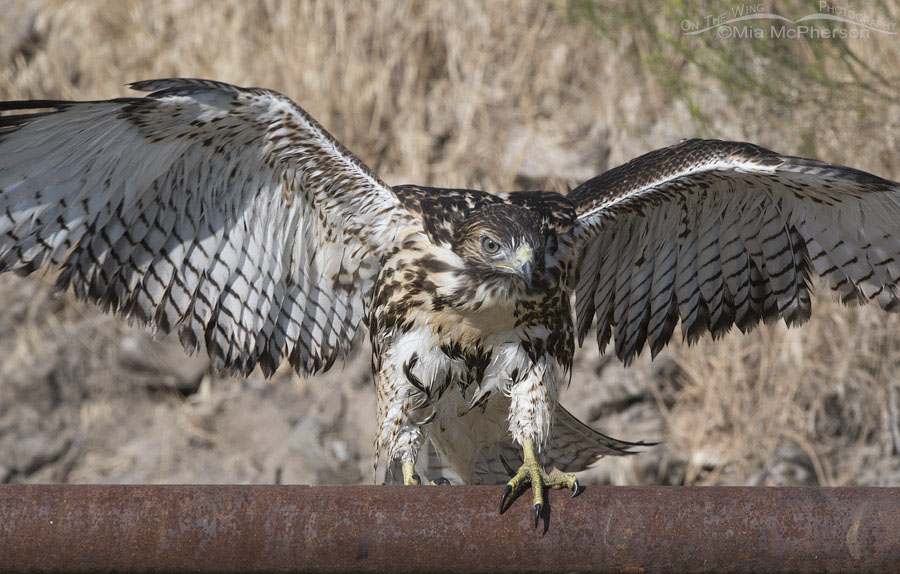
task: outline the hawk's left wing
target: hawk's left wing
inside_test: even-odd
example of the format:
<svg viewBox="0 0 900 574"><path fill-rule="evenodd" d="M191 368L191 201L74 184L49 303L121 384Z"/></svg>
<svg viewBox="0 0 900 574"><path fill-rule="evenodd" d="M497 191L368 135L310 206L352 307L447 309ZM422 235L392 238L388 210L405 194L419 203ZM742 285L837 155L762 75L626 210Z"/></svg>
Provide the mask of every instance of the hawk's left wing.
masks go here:
<svg viewBox="0 0 900 574"><path fill-rule="evenodd" d="M709 330L715 338L736 325L745 332L762 320L784 319L789 325L805 321L811 312L808 283L814 271L847 303L875 300L886 310L900 311L900 184L858 170L797 157L785 156L748 143L707 140L691 140L646 154L578 186L568 195L577 208L576 238L581 268L576 290L578 336L581 343L596 318L598 342L602 351L612 337L619 357L627 363L649 342L653 356L668 342L680 318L684 338L690 343Z"/></svg>

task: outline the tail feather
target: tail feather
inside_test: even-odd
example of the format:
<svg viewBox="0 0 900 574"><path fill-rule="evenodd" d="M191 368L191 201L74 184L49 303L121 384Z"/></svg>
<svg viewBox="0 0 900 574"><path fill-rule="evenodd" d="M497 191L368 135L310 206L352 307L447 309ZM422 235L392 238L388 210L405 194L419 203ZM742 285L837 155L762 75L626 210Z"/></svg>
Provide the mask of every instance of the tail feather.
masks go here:
<svg viewBox="0 0 900 574"><path fill-rule="evenodd" d="M613 438L596 431L582 422L560 405L557 410L546 455L547 469L554 468L564 472L574 472L584 470L604 456L623 456L639 453L632 448L653 446L659 443L625 441ZM480 453L468 476L462 476L453 470L452 465L439 450L438 446L430 440L424 442L416 469L424 483L441 475L453 483L486 484L502 484L507 482L523 462L521 448L510 439L485 447ZM386 481L392 484L403 484L400 461L392 461L388 467Z"/></svg>
<svg viewBox="0 0 900 574"><path fill-rule="evenodd" d="M593 429L582 422L560 405L557 409L547 455L548 461L560 471L571 472L584 470L604 456L622 456L638 453L630 449L636 447L652 446L658 443L624 441L607 436Z"/></svg>

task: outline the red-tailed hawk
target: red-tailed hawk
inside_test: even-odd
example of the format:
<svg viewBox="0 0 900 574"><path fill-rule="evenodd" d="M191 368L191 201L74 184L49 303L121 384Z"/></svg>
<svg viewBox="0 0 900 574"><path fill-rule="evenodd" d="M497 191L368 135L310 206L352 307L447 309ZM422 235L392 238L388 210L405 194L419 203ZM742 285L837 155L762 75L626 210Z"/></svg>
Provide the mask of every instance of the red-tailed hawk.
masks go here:
<svg viewBox="0 0 900 574"><path fill-rule="evenodd" d="M464 482L508 483L503 499L532 485L537 520L546 487L579 489L574 476L550 476L544 469L581 470L603 455L627 453L636 444L609 438L583 425L557 403L576 346L595 325L601 351L610 340L626 364L646 345L654 355L668 342L679 320L689 343L708 331L716 337L736 325L742 330L779 317L794 325L810 314L809 280L815 272L847 302L875 300L888 311L900 309L900 185L858 170L775 153L748 143L691 140L647 154L578 186L567 196L543 192L485 193L479 191L386 185L298 106L277 92L201 80L169 79L133 84L148 96L92 102L35 101L0 103L0 111L18 112L0 117L0 269L27 273L47 265L59 268L58 287L147 325L159 335L176 331L188 351L204 342L216 367L245 375L258 366L269 376L285 359L301 374L325 370L348 352L365 325L371 340L378 401L376 446L388 478L412 485L442 472Z"/></svg>

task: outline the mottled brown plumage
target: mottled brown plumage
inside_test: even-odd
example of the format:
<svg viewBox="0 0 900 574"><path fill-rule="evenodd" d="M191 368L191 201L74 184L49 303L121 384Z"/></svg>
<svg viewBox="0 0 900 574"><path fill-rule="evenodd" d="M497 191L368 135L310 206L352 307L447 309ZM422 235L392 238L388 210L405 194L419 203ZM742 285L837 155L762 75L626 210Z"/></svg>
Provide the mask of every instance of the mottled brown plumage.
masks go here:
<svg viewBox="0 0 900 574"><path fill-rule="evenodd" d="M466 482L501 482L515 474L510 490L530 481L571 488L573 479L544 477L536 459L562 470L581 470L603 455L628 453L633 445L594 432L558 405L559 390L568 378L575 349L595 325L601 351L611 342L626 363L648 345L654 355L668 343L678 323L689 343L709 331L716 337L735 325L746 331L762 320L804 321L810 314L809 282L816 273L847 302L877 301L885 310L900 310L900 185L861 171L776 153L747 143L695 139L649 153L578 186L567 196L545 192L486 193L481 191L386 185L297 105L275 92L202 80L170 79L133 84L148 96L95 102L0 102L0 132L0 269L28 273L47 265L59 268L59 287L148 326L160 335L175 331L189 351L204 343L216 366L244 375L259 366L267 376L286 360L300 373L322 372L348 352L365 324L369 332L378 401L376 449L389 479L415 483L414 472Z"/></svg>

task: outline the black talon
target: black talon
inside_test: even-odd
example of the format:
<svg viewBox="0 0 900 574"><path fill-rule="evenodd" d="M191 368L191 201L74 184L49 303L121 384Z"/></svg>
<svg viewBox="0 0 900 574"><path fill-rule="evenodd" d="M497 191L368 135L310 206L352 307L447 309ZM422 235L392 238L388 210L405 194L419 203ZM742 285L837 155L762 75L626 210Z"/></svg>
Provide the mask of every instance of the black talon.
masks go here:
<svg viewBox="0 0 900 574"><path fill-rule="evenodd" d="M577 480L577 478L574 482L573 489L573 493L571 497L572 498L574 498L580 494L581 492L580 486Z"/></svg>
<svg viewBox="0 0 900 574"><path fill-rule="evenodd" d="M512 485L507 485L503 492L501 498L500 511L501 515L504 511L505 503L508 497L512 491Z"/></svg>
<svg viewBox="0 0 900 574"><path fill-rule="evenodd" d="M451 485L450 481L447 478L443 477L439 477L433 480L435 485Z"/></svg>
<svg viewBox="0 0 900 574"><path fill-rule="evenodd" d="M412 477L416 482L417 484L421 485L421 479L419 475L417 474L413 474Z"/></svg>
<svg viewBox="0 0 900 574"><path fill-rule="evenodd" d="M541 503L537 503L534 507L534 515L535 527L537 527L538 526L541 514L542 505Z"/></svg>

